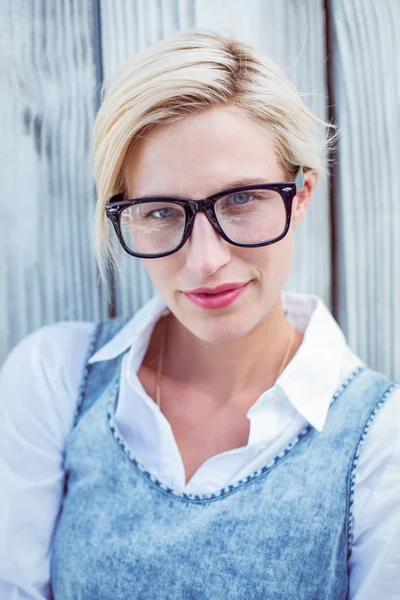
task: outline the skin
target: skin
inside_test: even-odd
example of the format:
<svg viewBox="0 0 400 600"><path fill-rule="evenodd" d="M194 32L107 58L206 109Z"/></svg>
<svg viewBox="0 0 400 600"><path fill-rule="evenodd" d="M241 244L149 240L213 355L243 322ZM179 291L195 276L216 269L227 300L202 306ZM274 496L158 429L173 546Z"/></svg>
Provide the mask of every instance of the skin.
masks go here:
<svg viewBox="0 0 400 600"><path fill-rule="evenodd" d="M207 429L213 440L202 458L222 450L214 441L224 427L229 431L225 447L235 447L247 443L248 422L244 415L261 393L273 386L288 345L290 326L284 315L280 295L291 268L293 249L293 233L303 220L315 183L315 176L309 172L305 178L305 184L294 200L291 227L284 239L270 246L250 249L232 246L218 236L204 214L197 215L191 237L180 251L168 257L145 261L148 272L156 288L171 310L163 368L162 389L162 407L173 428L181 450L189 435L192 443L197 431L202 444L206 444L204 434ZM123 170L129 198L156 195L168 195L198 199L237 185L286 181L284 171L277 158L273 143L265 131L235 108L219 107L169 125L158 127L130 148L126 157ZM247 289L230 307L211 311L195 307L182 292L203 286L212 287L225 283L250 281ZM148 351L138 374L147 392L155 398L155 377L163 324L161 320L154 329ZM303 335L295 331L290 360L302 344ZM186 469L193 471L201 460L198 456Z"/></svg>

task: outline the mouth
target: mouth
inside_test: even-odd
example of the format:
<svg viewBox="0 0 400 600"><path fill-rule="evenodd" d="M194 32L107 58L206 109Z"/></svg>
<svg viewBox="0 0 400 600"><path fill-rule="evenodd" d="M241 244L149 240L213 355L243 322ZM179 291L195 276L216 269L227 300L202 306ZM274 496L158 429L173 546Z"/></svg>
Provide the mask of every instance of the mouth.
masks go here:
<svg viewBox="0 0 400 600"><path fill-rule="evenodd" d="M250 282L244 283L230 283L221 285L214 288L198 288L194 290L183 292L186 297L194 304L200 308L212 310L224 308L234 303L243 293L249 284Z"/></svg>

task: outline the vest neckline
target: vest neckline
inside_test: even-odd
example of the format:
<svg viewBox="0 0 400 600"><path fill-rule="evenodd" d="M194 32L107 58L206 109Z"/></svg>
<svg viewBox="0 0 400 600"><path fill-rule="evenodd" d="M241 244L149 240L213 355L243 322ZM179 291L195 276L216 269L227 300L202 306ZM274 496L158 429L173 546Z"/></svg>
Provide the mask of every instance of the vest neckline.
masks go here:
<svg viewBox="0 0 400 600"><path fill-rule="evenodd" d="M119 383L119 377L110 390L110 399L107 406L107 417L108 425L114 441L117 443L122 451L128 458L138 473L161 492L185 501L192 503L205 503L220 499L229 495L251 482L264 476L310 433L314 429L310 424L305 427L275 456L271 459L262 467L258 469L244 478L238 480L220 489L213 493L203 494L196 494L178 491L168 486L160 480L153 474L141 463L137 460L132 451L123 438L115 422L115 401L118 395ZM362 365L355 369L351 375L345 380L337 390L331 400L330 407L354 378L366 368Z"/></svg>

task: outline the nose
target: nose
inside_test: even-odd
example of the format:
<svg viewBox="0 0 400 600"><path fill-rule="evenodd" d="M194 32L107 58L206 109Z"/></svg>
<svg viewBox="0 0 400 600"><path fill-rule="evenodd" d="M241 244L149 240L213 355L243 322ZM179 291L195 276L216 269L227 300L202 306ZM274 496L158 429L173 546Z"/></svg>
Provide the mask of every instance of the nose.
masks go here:
<svg viewBox="0 0 400 600"><path fill-rule="evenodd" d="M186 265L189 270L193 271L202 278L210 277L231 260L231 255L230 244L221 238L214 229L204 213L198 213L195 218L192 231L187 243Z"/></svg>

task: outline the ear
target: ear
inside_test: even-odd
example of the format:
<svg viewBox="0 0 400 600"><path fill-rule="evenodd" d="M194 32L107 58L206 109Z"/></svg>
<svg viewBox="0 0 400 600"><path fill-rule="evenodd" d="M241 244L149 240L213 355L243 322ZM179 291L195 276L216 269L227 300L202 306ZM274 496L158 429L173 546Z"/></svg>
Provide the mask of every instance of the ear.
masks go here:
<svg viewBox="0 0 400 600"><path fill-rule="evenodd" d="M311 171L304 174L304 183L303 187L299 190L293 201L292 218L292 226L295 230L302 222L305 216L309 203L311 199L311 196L316 184L316 175Z"/></svg>

